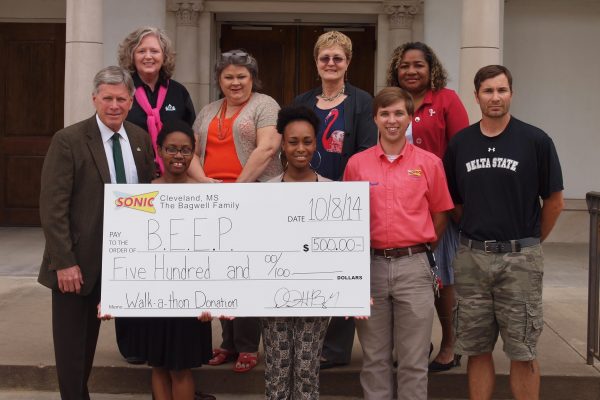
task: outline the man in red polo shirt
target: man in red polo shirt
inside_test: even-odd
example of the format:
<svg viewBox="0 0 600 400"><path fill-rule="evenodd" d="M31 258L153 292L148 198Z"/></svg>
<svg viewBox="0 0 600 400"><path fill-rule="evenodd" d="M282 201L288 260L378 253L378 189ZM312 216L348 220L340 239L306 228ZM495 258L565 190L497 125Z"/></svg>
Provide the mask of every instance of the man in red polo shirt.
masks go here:
<svg viewBox="0 0 600 400"><path fill-rule="evenodd" d="M446 211L453 208L441 160L433 154L415 147L405 139L405 134L414 110L412 98L405 90L390 86L380 91L373 101L374 119L379 131L381 143L350 158L344 173L344 181L370 181L371 259L371 294L373 301L370 318L357 320L357 330L363 351L363 366L360 377L365 399L393 399L393 348L397 354L398 400L427 400L428 353L434 309L435 266L430 243L435 242L446 226Z"/></svg>

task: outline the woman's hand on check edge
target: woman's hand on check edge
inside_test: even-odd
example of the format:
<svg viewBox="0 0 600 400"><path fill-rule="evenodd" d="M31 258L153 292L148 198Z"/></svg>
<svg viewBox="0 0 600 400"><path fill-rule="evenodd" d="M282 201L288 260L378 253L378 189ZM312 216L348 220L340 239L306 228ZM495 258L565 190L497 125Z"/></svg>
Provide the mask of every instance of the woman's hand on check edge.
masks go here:
<svg viewBox="0 0 600 400"><path fill-rule="evenodd" d="M212 320L213 316L212 315L209 311L204 311L206 312L202 312L202 314L197 317L197 319L203 322L206 322ZM218 318L218 319L225 320L232 320L236 317L220 315Z"/></svg>
<svg viewBox="0 0 600 400"><path fill-rule="evenodd" d="M369 316L354 316L354 319L359 320L365 320L369 319ZM374 301L372 297L370 299L370 305L372 306L374 303ZM351 317L346 317L346 319L349 319Z"/></svg>
<svg viewBox="0 0 600 400"><path fill-rule="evenodd" d="M102 315L101 312L101 306L100 302L97 306L97 310L98 310L97 314L97 318L102 320L104 321L113 319L111 318L113 317L109 314L106 314Z"/></svg>
<svg viewBox="0 0 600 400"><path fill-rule="evenodd" d="M211 321L212 320L212 316L210 312L208 311L204 311L196 318L199 320L203 322Z"/></svg>
<svg viewBox="0 0 600 400"><path fill-rule="evenodd" d="M223 181L221 180L208 177L206 177L198 181L201 183L222 183Z"/></svg>

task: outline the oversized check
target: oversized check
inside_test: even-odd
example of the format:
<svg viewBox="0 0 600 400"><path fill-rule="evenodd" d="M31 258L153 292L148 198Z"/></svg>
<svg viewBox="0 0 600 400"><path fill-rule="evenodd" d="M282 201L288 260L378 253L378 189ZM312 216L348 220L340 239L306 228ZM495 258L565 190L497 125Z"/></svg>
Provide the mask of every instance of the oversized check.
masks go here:
<svg viewBox="0 0 600 400"><path fill-rule="evenodd" d="M369 315L370 283L369 187L367 182L314 183L170 184L106 185L104 209L101 313L116 316L197 316L208 310L214 315L245 316L346 316Z"/></svg>

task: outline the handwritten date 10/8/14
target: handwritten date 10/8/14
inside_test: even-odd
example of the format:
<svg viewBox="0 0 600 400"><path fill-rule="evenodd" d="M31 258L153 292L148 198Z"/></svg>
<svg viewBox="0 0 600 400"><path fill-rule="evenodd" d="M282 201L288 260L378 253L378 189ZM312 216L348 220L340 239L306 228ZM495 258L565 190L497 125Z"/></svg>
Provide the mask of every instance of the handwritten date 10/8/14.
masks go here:
<svg viewBox="0 0 600 400"><path fill-rule="evenodd" d="M317 197L309 199L309 221L361 221L361 198L348 195L347 194L342 197L330 195L326 197Z"/></svg>

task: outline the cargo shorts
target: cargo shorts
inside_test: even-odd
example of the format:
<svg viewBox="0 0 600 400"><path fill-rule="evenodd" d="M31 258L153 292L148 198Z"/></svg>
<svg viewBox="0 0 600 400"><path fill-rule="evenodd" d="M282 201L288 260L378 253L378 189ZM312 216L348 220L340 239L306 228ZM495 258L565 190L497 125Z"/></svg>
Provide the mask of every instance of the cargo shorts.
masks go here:
<svg viewBox="0 0 600 400"><path fill-rule="evenodd" d="M503 350L512 361L529 361L536 358L536 346L543 327L542 300L543 256L540 245L522 248L521 252L509 253L487 253L481 250L473 249L461 244L454 261L455 285L457 300L454 311L454 327L456 336L455 353L465 355L476 355L493 352L499 333L504 341Z"/></svg>

